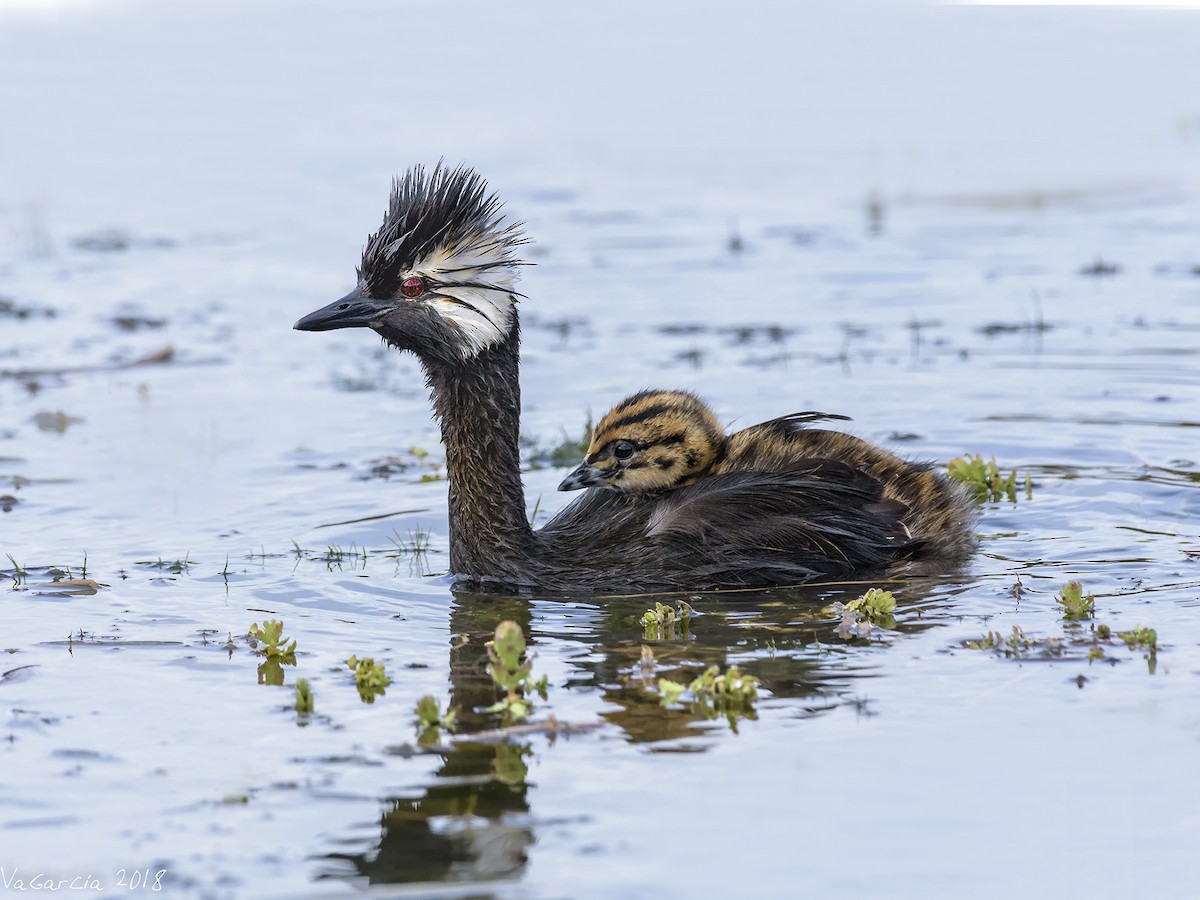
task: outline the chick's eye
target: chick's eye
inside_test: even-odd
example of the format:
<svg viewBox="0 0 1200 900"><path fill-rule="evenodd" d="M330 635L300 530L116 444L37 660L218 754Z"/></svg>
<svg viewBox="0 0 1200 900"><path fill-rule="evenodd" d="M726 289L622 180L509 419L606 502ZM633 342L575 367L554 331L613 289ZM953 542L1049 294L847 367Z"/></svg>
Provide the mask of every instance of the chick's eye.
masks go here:
<svg viewBox="0 0 1200 900"><path fill-rule="evenodd" d="M414 298L420 295L425 289L425 280L417 276L404 279L401 284L400 291L403 296L407 298Z"/></svg>
<svg viewBox="0 0 1200 900"><path fill-rule="evenodd" d="M631 442L622 440L617 442L613 450L614 457L619 460L627 460L632 457L635 447Z"/></svg>

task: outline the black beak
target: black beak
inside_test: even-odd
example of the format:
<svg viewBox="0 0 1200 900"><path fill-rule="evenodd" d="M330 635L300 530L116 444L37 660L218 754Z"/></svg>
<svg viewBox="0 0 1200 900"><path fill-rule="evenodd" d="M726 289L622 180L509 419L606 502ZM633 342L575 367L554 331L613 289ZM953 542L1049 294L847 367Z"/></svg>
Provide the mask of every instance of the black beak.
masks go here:
<svg viewBox="0 0 1200 900"><path fill-rule="evenodd" d="M558 488L559 491L572 491L605 484L604 475L598 470L585 462L580 465L561 482Z"/></svg>
<svg viewBox="0 0 1200 900"><path fill-rule="evenodd" d="M360 286L338 300L303 317L295 323L294 329L313 332L355 327L368 327L386 312L390 304L364 295Z"/></svg>

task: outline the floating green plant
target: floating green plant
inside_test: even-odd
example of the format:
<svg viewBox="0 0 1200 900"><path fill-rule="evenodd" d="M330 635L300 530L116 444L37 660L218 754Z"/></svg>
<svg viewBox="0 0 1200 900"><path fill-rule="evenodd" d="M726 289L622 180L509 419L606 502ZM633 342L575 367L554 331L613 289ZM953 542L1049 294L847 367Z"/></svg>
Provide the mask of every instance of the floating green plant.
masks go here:
<svg viewBox="0 0 1200 900"><path fill-rule="evenodd" d="M427 694L418 700L415 707L415 713L419 730L418 743L424 745L435 743L439 737L441 728L451 732L455 729L457 714L457 708L450 708L443 713L436 698Z"/></svg>
<svg viewBox="0 0 1200 900"><path fill-rule="evenodd" d="M997 502L1006 498L1012 502L1017 502L1017 473L1015 469L1005 479L993 457L986 463L981 454L967 454L966 456L953 459L948 463L948 473L951 478L962 482L972 489L978 502ZM1027 474L1023 482L1027 500L1032 498L1032 480Z"/></svg>
<svg viewBox="0 0 1200 900"><path fill-rule="evenodd" d="M292 640L289 645L283 634L284 623L279 620L266 620L260 625L252 623L247 635L256 652L266 658L258 668L258 679L260 684L280 685L284 683L283 666L294 666L296 662L295 653L296 641Z"/></svg>
<svg viewBox="0 0 1200 900"><path fill-rule="evenodd" d="M1013 625L1011 636L1005 637L1002 633L990 630L980 638L974 641L967 641L965 646L972 649L1003 651L1006 656L1020 656L1036 645L1036 641L1028 637L1019 626Z"/></svg>
<svg viewBox="0 0 1200 900"><path fill-rule="evenodd" d="M683 694L688 690L688 686L682 683L663 678L659 680L658 685L661 706L669 706L679 702Z"/></svg>
<svg viewBox="0 0 1200 900"><path fill-rule="evenodd" d="M691 606L685 601L679 600L675 608L656 601L654 608L648 610L638 619L644 630L644 640L675 639L678 635L676 629L685 636L688 632L689 620L696 615Z"/></svg>
<svg viewBox="0 0 1200 900"><path fill-rule="evenodd" d="M291 656L294 664L294 655L297 642L293 639L289 645L283 634L284 624L281 620L266 620L260 624L251 624L248 633L257 652L265 656Z"/></svg>
<svg viewBox="0 0 1200 900"><path fill-rule="evenodd" d="M1077 625L1069 626L1064 636L1031 636L1018 626L1013 626L1011 635L1006 636L1001 632L989 631L978 639L964 642L966 648L1000 652L1006 657L1020 659L1041 658L1046 659L1065 658L1081 652L1088 663L1103 660L1116 661L1105 649L1116 636L1132 650L1141 649L1148 651L1146 656L1151 674L1155 671L1157 659L1157 635L1153 629L1141 627L1125 632L1114 632L1105 624L1095 623L1086 632Z"/></svg>
<svg viewBox="0 0 1200 900"><path fill-rule="evenodd" d="M385 688L391 684L390 679L386 674L384 664L375 662L373 658L366 658L360 659L352 655L347 661L347 665L355 674L356 686L361 700L366 703L373 703L376 697L385 695Z"/></svg>
<svg viewBox="0 0 1200 900"><path fill-rule="evenodd" d="M1116 636L1123 641L1131 649L1144 649L1157 652L1157 634L1155 629L1139 626L1131 631L1116 632Z"/></svg>
<svg viewBox="0 0 1200 900"><path fill-rule="evenodd" d="M492 769L493 775L497 781L510 787L516 787L524 783L528 775L528 765L524 758L532 753L532 748L525 744L503 741L495 745L495 756L492 762Z"/></svg>
<svg viewBox="0 0 1200 900"><path fill-rule="evenodd" d="M1117 637L1126 643L1130 650L1141 649L1148 651L1145 657L1150 675L1155 673L1157 665L1157 653L1158 647L1156 630L1147 627L1139 626L1132 630L1116 633Z"/></svg>
<svg viewBox="0 0 1200 900"><path fill-rule="evenodd" d="M893 629L896 623L893 615L896 607L896 602L891 592L875 588L871 588L857 598L846 603L836 602L827 608L827 612L842 617L836 631L841 638L868 637L876 628Z"/></svg>
<svg viewBox="0 0 1200 900"><path fill-rule="evenodd" d="M739 670L737 666L730 666L723 674L717 666L711 666L687 685L667 679L659 679L658 686L661 706L669 706L682 702L684 693L690 692L692 696L691 707L706 718L714 718L722 713L726 716L732 729L736 732L736 720L740 717L754 717L753 703L758 699L758 679Z"/></svg>
<svg viewBox="0 0 1200 900"><path fill-rule="evenodd" d="M894 626L893 614L896 607L896 602L891 592L875 588L870 588L864 594L844 605L845 610L854 612L868 621L889 628Z"/></svg>
<svg viewBox="0 0 1200 900"><path fill-rule="evenodd" d="M532 677L532 661L524 658L527 644L520 626L512 621L503 621L498 626L493 640L487 643L489 662L487 670L496 686L505 691L505 696L489 708L489 712L499 712L507 720L519 720L527 717L533 705L526 694L531 691L536 692L542 699L546 699L548 678L543 676L535 681Z"/></svg>
<svg viewBox="0 0 1200 900"><path fill-rule="evenodd" d="M297 713L303 716L310 715L314 710L314 697L308 680L302 678L297 680L295 687L295 708Z"/></svg>
<svg viewBox="0 0 1200 900"><path fill-rule="evenodd" d="M1094 617L1095 601L1094 595L1090 593L1084 595L1081 582L1072 580L1060 589L1056 599L1065 620L1075 622Z"/></svg>

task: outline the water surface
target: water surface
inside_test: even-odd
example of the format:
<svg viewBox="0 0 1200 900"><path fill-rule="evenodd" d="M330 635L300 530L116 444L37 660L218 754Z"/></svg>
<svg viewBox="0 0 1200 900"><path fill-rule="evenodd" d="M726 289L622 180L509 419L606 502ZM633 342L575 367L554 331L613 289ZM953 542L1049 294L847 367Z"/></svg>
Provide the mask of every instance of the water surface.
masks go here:
<svg viewBox="0 0 1200 900"><path fill-rule="evenodd" d="M133 2L52 15L0 9L0 730L0 864L7 879L91 877L107 891L124 885L196 896L316 896L390 887L455 896L1006 896L1010 894L1194 897L1200 792L1187 774L1200 740L1200 456L1200 251L1196 15L1143 11L971 9L879 3L746 8L609 5L586 14L544 4L160 5ZM829 604L858 596L870 583L690 598L699 614L685 630L651 637L637 621L656 598L491 598L450 591L441 452L418 365L366 333L294 334L291 322L348 289L363 239L379 223L392 173L441 157L478 166L535 240L522 287L524 427L532 460L626 394L649 385L692 388L738 427L802 408L850 414L852 432L925 460L979 452L1032 479L1033 497L984 504L979 552L962 573L890 585L899 603L893 627L846 638ZM550 691L532 718L560 727L497 736L483 643L505 618L521 623ZM738 666L761 679L761 699L733 722L688 705L660 706L657 678L688 679L707 666ZM248 627L274 617L298 646L282 687L262 683ZM460 733L421 747L411 711L423 694L460 707ZM371 704L362 702L344 662L352 653L384 662L393 684ZM530 465L526 494L542 521L570 499L554 490L564 470ZM1096 595L1095 622L1065 623L1053 597L1072 578ZM1157 629L1157 653L1093 639L1092 626ZM967 645L1016 626L1027 639L1014 654ZM313 685L315 714L300 718L292 708L296 678Z"/></svg>

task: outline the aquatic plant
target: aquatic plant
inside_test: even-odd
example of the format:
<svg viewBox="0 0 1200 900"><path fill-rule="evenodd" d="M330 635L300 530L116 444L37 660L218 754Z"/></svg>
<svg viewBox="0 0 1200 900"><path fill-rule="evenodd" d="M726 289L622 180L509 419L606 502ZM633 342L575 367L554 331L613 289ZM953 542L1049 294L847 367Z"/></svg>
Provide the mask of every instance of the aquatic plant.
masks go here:
<svg viewBox="0 0 1200 900"><path fill-rule="evenodd" d="M1113 632L1106 624L1096 623L1086 633L1077 625L1071 625L1064 636L1051 635L1039 637L1028 635L1018 626L1013 626L1011 636L1005 637L1001 632L989 631L978 639L964 642L963 647L1001 652L1007 657L1020 659L1029 658L1034 654L1044 658L1060 658L1087 648L1083 656L1089 663L1110 658L1104 650L1114 636L1124 642L1131 650L1142 649L1148 651L1146 657L1151 675L1155 671L1157 659L1157 635L1153 629L1141 627L1125 632ZM1081 597L1081 603L1090 597ZM1075 622L1064 614L1069 622Z"/></svg>
<svg viewBox="0 0 1200 900"><path fill-rule="evenodd" d="M525 659L526 643L522 630L515 622L506 620L497 626L493 640L486 644L489 661L487 670L496 686L505 691L505 696L487 710L500 713L506 720L519 720L528 716L532 706L526 692L535 691L542 699L546 699L548 678L543 676L535 681L532 677L532 660Z"/></svg>
<svg viewBox="0 0 1200 900"><path fill-rule="evenodd" d="M323 556L316 556L317 560L326 562L331 567L335 565L340 567L343 562L356 562L360 560L365 563L367 556L367 550L352 543L348 549L337 545L328 545Z"/></svg>
<svg viewBox="0 0 1200 900"><path fill-rule="evenodd" d="M1116 633L1117 637L1126 643L1129 649L1146 649L1156 654L1157 649L1157 634L1154 629L1137 625L1135 629Z"/></svg>
<svg viewBox="0 0 1200 900"><path fill-rule="evenodd" d="M13 565L13 571L10 573L14 583L14 587L18 587L26 581L28 576L27 572L15 559L12 555L6 553L6 556Z"/></svg>
<svg viewBox="0 0 1200 900"><path fill-rule="evenodd" d="M680 702L682 695L687 692L688 688L686 684L669 679L661 678L658 683L658 689L660 697L660 704L665 707Z"/></svg>
<svg viewBox="0 0 1200 900"><path fill-rule="evenodd" d="M529 745L507 741L501 741L495 745L495 756L492 762L492 774L497 781L510 787L516 787L524 783L528 775L528 766L524 758L532 753L532 749Z"/></svg>
<svg viewBox="0 0 1200 900"><path fill-rule="evenodd" d="M565 428L561 430L561 440L554 446L544 447L539 439L521 435L519 443L527 452L528 467L535 470L551 467L563 468L575 466L586 454L589 447L594 426L592 417L589 411L581 437L577 439L569 436Z"/></svg>
<svg viewBox="0 0 1200 900"><path fill-rule="evenodd" d="M861 596L843 605L845 611L853 612L868 621L888 627L892 627L894 623L892 616L896 607L896 602L891 592L875 588L870 588Z"/></svg>
<svg viewBox="0 0 1200 900"><path fill-rule="evenodd" d="M1031 638L1018 626L1014 625L1010 636L1006 638L999 632L989 631L978 640L966 642L965 646L972 649L991 650L1002 651L1006 657L1020 656L1033 647L1038 646L1038 642ZM1049 650L1054 648L1047 644L1043 648Z"/></svg>
<svg viewBox="0 0 1200 900"><path fill-rule="evenodd" d="M1007 478L1003 477L994 456L986 463L981 454L968 454L963 457L957 457L948 463L948 475L972 488L978 502L997 502L1006 498L1012 502L1016 502L1017 471L1014 469ZM1032 482L1030 476L1026 475L1024 482L1027 500L1032 498Z"/></svg>
<svg viewBox="0 0 1200 900"><path fill-rule="evenodd" d="M677 637L676 624L683 635L688 634L689 620L696 615L691 606L685 601L679 599L675 608L656 601L654 608L648 610L640 617L639 622L644 628L643 636L645 640L673 639Z"/></svg>
<svg viewBox="0 0 1200 900"><path fill-rule="evenodd" d="M692 698L689 704L694 711L711 720L724 713L732 730L736 731L736 720L740 717L754 717L753 703L758 699L758 679L754 676L742 673L735 664L722 673L718 666L711 666L687 685L665 678L659 680L658 687L661 705L665 707L683 702L683 694L690 692Z"/></svg>
<svg viewBox="0 0 1200 900"><path fill-rule="evenodd" d="M457 708L449 708L443 713L436 698L429 694L420 698L417 702L414 710L419 730L418 744L425 745L436 742L442 729L452 731L456 728Z"/></svg>
<svg viewBox="0 0 1200 900"><path fill-rule="evenodd" d="M897 604L891 592L875 588L871 588L857 598L846 603L837 602L828 607L827 611L842 618L835 632L844 639L854 637L867 637L877 628L890 629L896 627L893 615Z"/></svg>
<svg viewBox="0 0 1200 900"><path fill-rule="evenodd" d="M361 700L366 703L373 703L376 697L385 695L385 688L391 684L390 678L386 674L384 664L375 662L373 658L366 658L360 659L353 655L347 660L347 667L354 672L357 689Z"/></svg>
<svg viewBox="0 0 1200 900"><path fill-rule="evenodd" d="M1095 599L1093 594L1084 595L1081 582L1072 580L1060 589L1056 599L1065 620L1074 622L1094 617Z"/></svg>
<svg viewBox="0 0 1200 900"><path fill-rule="evenodd" d="M311 714L314 710L314 697L307 679L302 678L297 680L295 687L295 708L297 713L303 716Z"/></svg>
<svg viewBox="0 0 1200 900"><path fill-rule="evenodd" d="M290 645L286 644L287 638L283 636L284 623L280 620L266 620L261 624L252 624L248 631L248 636L259 655L270 657L291 657L291 664L294 664L294 655L296 647L296 641L292 640ZM260 642L262 647L257 647Z"/></svg>
<svg viewBox="0 0 1200 900"><path fill-rule="evenodd" d="M402 555L418 557L427 554L430 544L431 531L418 527L409 530L407 539L401 535L395 529L389 539L398 552Z"/></svg>
<svg viewBox="0 0 1200 900"><path fill-rule="evenodd" d="M136 565L149 567L167 571L173 574L184 574L188 573L195 562L190 560L189 554L185 553L184 559L178 559L173 562L165 562L160 555L157 560L134 561Z"/></svg>
<svg viewBox="0 0 1200 900"><path fill-rule="evenodd" d="M1156 631L1151 628L1138 626L1133 630L1115 633L1117 637L1125 642L1129 649L1143 649L1148 651L1145 657L1150 675L1155 673L1157 664L1157 652L1158 648Z"/></svg>
<svg viewBox="0 0 1200 900"><path fill-rule="evenodd" d="M284 683L283 666L296 666L295 650L297 641L293 640L288 645L283 634L284 623L279 620L266 620L260 625L252 623L247 635L257 654L266 657L257 670L259 683L278 686Z"/></svg>

